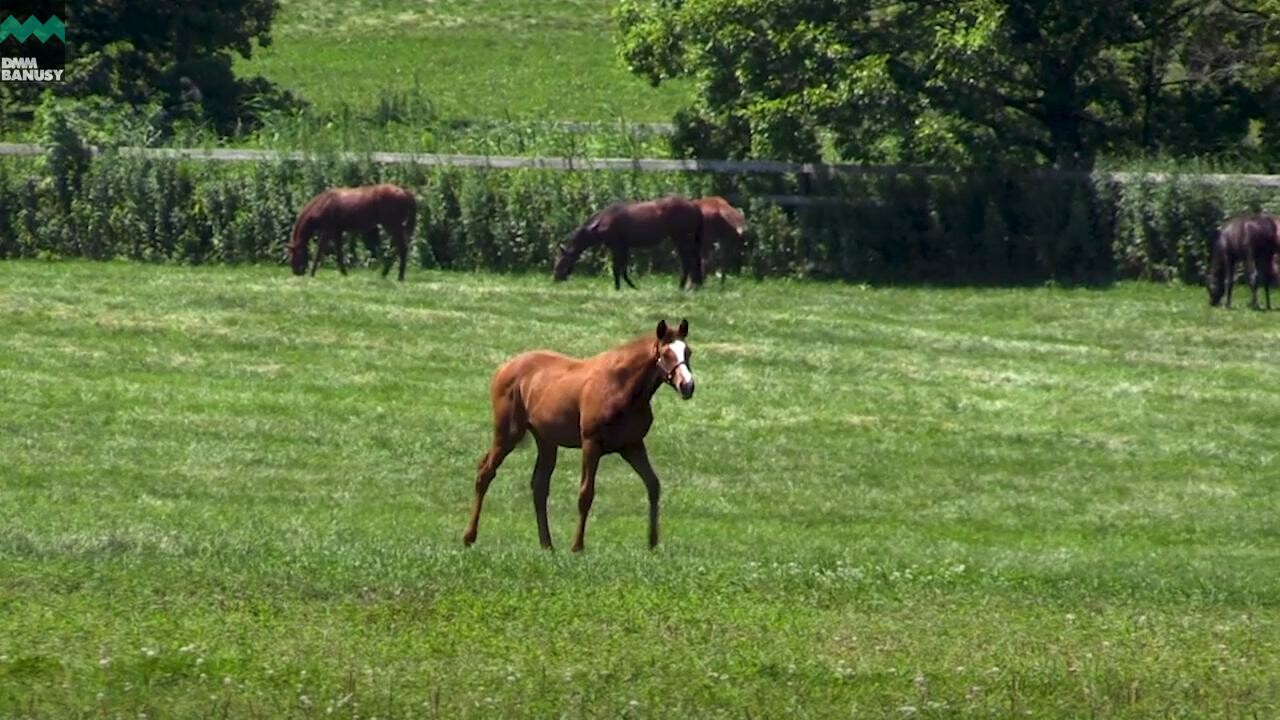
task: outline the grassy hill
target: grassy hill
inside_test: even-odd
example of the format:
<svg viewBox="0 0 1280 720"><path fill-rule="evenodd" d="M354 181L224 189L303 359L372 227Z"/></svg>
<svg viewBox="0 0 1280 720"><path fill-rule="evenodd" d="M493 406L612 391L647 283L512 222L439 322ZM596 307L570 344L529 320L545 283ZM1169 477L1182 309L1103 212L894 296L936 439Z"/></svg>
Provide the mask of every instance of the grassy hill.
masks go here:
<svg viewBox="0 0 1280 720"><path fill-rule="evenodd" d="M240 64L240 71L261 74L297 92L323 110L335 111L344 106L369 109L388 97L419 90L443 116L454 117L607 121L625 117L631 121L666 122L683 100L685 90L678 85L653 88L628 72L614 51L610 0L355 0L337 3L326 0L282 0L272 44Z"/></svg>

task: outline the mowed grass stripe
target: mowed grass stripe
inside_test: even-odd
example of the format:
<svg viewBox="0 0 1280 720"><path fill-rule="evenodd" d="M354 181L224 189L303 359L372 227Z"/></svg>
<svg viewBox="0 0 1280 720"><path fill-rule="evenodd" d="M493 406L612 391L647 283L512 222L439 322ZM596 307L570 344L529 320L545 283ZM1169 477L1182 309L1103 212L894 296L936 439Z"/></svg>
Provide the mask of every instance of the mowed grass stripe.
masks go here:
<svg viewBox="0 0 1280 720"><path fill-rule="evenodd" d="M523 715L776 716L1060 714L1233 716L1276 712L1280 562L1276 520L1277 376L1268 348L1277 331L1274 314L1210 311L1200 289L1128 284L1102 290L869 288L818 283L731 281L695 294L677 292L670 276L640 278L641 291L616 294L600 276L554 286L547 278L413 271L405 284L381 281L373 270L296 280L281 268L174 268L111 263L4 263L0 273L0 715L205 714L456 716ZM476 463L488 445L488 377L503 358L537 346L585 356L647 331L662 317L690 319L699 392L689 403L662 389L649 445L664 486L662 547L646 552L644 487L617 457L604 460L585 555L539 553L528 486L534 453L526 446L509 457L489 495L476 548L460 548ZM552 533L563 550L576 515L577 451L563 451L551 490Z"/></svg>

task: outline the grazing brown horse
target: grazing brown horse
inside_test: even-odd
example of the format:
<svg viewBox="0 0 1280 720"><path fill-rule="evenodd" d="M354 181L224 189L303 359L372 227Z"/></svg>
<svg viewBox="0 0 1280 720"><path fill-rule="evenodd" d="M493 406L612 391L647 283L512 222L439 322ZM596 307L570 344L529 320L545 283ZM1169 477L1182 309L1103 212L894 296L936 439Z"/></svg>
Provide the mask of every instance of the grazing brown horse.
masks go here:
<svg viewBox="0 0 1280 720"><path fill-rule="evenodd" d="M553 277L557 281L565 281L580 255L587 249L603 244L611 251L615 289L620 289L622 279L634 290L635 286L627 272L630 248L651 246L669 237L674 242L682 269L680 285L683 289L703 283L701 270L702 212L696 204L682 197L670 196L659 200L616 203L593 215L568 239L554 267Z"/></svg>
<svg viewBox="0 0 1280 720"><path fill-rule="evenodd" d="M708 196L695 201L702 213L703 221L702 248L702 274L704 279L715 270L713 256L717 252L722 259L729 244L740 245L745 234L747 226L744 214L721 196ZM723 273L721 283L725 282Z"/></svg>
<svg viewBox="0 0 1280 720"><path fill-rule="evenodd" d="M365 246L377 255L380 250L378 231L379 224L390 236L399 258L399 280L404 281L407 258L416 218L416 200L411 192L390 183L354 188L336 188L325 191L316 196L303 208L293 228L290 241L286 247L286 256L295 275L304 275L308 261L310 237L320 235L310 275L314 276L327 248L335 253L340 272L347 273L342 243L343 232L348 231L363 233ZM393 260L389 254L383 260L383 278L389 271Z"/></svg>
<svg viewBox="0 0 1280 720"><path fill-rule="evenodd" d="M1271 309L1270 288L1276 274L1274 264L1277 253L1280 249L1280 220L1267 214L1253 214L1236 217L1228 221L1219 232L1212 247L1210 269L1206 277L1210 304L1216 307L1225 295L1227 308L1231 307L1231 302L1237 263L1243 262L1247 270L1251 294L1250 308L1259 309L1257 298L1258 275L1262 274L1267 310Z"/></svg>
<svg viewBox="0 0 1280 720"><path fill-rule="evenodd" d="M644 440L653 420L651 398L664 382L673 386L686 401L694 394L694 378L689 364L692 353L687 344L688 322L683 320L677 330L669 327L664 320L657 325L656 335L641 338L588 359L576 359L548 351L525 352L498 367L490 387L494 426L492 446L478 465L472 514L463 539L467 547L474 543L484 496L501 463L528 431L535 437L538 453L531 484L541 547L552 549L546 509L550 483L560 447L582 448L582 471L579 498L579 519L571 550L583 550L586 522L593 501L596 470L602 455L619 453L644 480L649 502L649 547L657 546L660 482L649 462Z"/></svg>

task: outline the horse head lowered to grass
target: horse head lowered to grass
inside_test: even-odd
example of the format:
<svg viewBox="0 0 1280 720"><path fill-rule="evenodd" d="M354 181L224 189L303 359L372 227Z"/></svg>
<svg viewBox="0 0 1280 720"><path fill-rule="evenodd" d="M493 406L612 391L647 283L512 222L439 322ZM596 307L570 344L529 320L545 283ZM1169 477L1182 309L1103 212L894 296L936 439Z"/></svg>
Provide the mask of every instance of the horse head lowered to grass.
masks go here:
<svg viewBox="0 0 1280 720"><path fill-rule="evenodd" d="M634 289L635 285L630 278L627 269L631 248L655 245L669 237L674 243L682 270L680 286L684 288L701 285L703 281L701 254L703 225L702 210L694 202L682 197L672 196L656 200L615 203L593 215L568 238L554 266L553 277L557 282L566 280L583 251L601 245L607 246L611 253L615 289L620 289L622 279Z"/></svg>
<svg viewBox="0 0 1280 720"><path fill-rule="evenodd" d="M1251 292L1250 308L1258 309L1257 292L1260 274L1263 282L1267 310L1271 309L1270 288L1276 277L1275 261L1280 249L1280 219L1266 214L1252 214L1232 218L1221 228L1211 248L1210 268L1206 278L1210 304L1217 307L1225 295L1227 308L1231 306L1237 263L1245 263Z"/></svg>
<svg viewBox="0 0 1280 720"><path fill-rule="evenodd" d="M747 228L746 219L742 211L735 207L724 198L719 196L707 196L694 201L701 211L703 219L703 229L701 241L701 274L704 279L716 270L718 265L723 266L732 246L732 257L741 257L742 245ZM723 284L725 276L722 271L721 282ZM717 263L716 256L720 259Z"/></svg>
<svg viewBox="0 0 1280 720"><path fill-rule="evenodd" d="M644 440L653 421L651 398L665 384L671 385L686 401L694 395L695 386L691 363L692 351L687 344L688 320L673 328L660 320L655 332L587 359L576 359L546 350L525 352L500 365L490 385L493 420L492 446L478 465L471 518L463 536L468 547L475 542L484 495L504 459L528 432L535 438L538 454L531 483L540 543L547 550L553 546L547 518L547 498L559 447L582 448L582 466L579 499L579 518L572 548L575 552L583 549L586 523L593 500L597 466L603 455L617 452L638 472L646 487L649 505L649 546L658 544L658 505L661 486L648 458Z"/></svg>
<svg viewBox="0 0 1280 720"><path fill-rule="evenodd" d="M343 233L347 231L363 233L365 245L376 254L380 254L379 225L390 235L399 259L398 279L404 281L409 245L412 240L416 216L416 201L412 193L396 185L380 184L366 187L329 189L315 196L301 211L294 225L285 255L295 275L304 275L310 256L310 240L313 235L319 236L311 272L313 277L327 250L333 250L340 271L346 275L346 264L342 244ZM393 258L388 254L383 260L383 277L389 273Z"/></svg>

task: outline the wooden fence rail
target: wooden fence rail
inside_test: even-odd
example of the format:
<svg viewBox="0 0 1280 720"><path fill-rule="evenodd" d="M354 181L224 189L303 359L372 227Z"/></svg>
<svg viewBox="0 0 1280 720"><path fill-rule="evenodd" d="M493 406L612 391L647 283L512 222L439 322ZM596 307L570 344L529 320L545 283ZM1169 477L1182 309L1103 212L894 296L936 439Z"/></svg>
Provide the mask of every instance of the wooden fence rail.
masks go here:
<svg viewBox="0 0 1280 720"><path fill-rule="evenodd" d="M573 171L704 172L723 174L790 174L817 177L861 176L942 177L961 175L983 175L984 171L959 170L941 167L808 163L767 160L741 160L653 159L539 157L384 152L317 154L295 151L219 148L151 148L123 147L116 151L125 156L229 162L304 160L315 157L332 157L352 161L369 161L379 164L415 164L429 166L469 167L497 169L539 169ZM1045 169L1016 171L1018 176L1032 178L1094 178L1126 183L1142 181L1160 183L1179 178L1212 185L1227 184L1280 188L1280 175L1240 174L1181 174L1158 172L1100 171L1091 172ZM31 144L0 143L0 156L36 156L44 154L45 148ZM779 204L827 204L832 199L803 196L773 196L790 201Z"/></svg>

